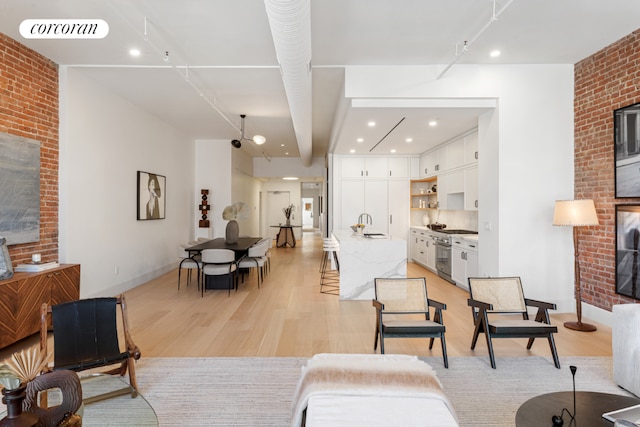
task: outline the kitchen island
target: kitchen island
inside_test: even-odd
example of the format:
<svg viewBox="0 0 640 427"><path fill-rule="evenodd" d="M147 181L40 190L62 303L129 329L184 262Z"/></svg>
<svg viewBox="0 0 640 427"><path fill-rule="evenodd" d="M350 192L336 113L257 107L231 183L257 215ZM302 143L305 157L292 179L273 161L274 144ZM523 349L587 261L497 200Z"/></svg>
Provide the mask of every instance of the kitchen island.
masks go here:
<svg viewBox="0 0 640 427"><path fill-rule="evenodd" d="M362 235L358 235L350 230L340 230L332 232L340 245L340 299L349 300L369 300L374 298L374 278L406 278L407 250L407 242L403 240L394 240L387 237L381 238L369 238ZM365 234L370 231L365 229Z"/></svg>

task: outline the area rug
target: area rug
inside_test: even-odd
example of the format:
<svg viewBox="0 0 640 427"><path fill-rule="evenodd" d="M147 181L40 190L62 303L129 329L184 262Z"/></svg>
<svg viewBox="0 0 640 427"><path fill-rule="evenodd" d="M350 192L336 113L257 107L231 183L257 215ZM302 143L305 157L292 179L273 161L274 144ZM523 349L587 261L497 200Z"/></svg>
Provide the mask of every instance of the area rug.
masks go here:
<svg viewBox="0 0 640 427"><path fill-rule="evenodd" d="M301 368L307 361L303 358L142 358L137 364L136 371L140 391L155 410L160 426L288 426L290 422L292 399ZM556 369L549 358L531 356L516 358L497 358L497 370L490 368L488 357L450 357L450 369L444 369L441 358L424 358L436 371L446 393L453 404L461 426L513 427L517 408L528 399L543 393L571 390L572 384L570 365L578 366L575 389L629 395L612 382L612 358L577 357L561 358L562 369Z"/></svg>

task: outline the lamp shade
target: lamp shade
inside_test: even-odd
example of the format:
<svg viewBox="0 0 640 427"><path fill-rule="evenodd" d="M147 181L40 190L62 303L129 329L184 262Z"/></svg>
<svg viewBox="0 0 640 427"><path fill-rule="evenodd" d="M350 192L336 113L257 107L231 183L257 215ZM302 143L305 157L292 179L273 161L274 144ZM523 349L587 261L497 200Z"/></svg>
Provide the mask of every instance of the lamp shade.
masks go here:
<svg viewBox="0 0 640 427"><path fill-rule="evenodd" d="M256 135L253 137L253 141L258 145L261 145L265 143L266 142L266 138L264 136L260 135Z"/></svg>
<svg viewBox="0 0 640 427"><path fill-rule="evenodd" d="M553 225L564 226L586 226L599 225L599 222L593 200L587 199L585 200L562 200L556 201L555 206L553 220Z"/></svg>

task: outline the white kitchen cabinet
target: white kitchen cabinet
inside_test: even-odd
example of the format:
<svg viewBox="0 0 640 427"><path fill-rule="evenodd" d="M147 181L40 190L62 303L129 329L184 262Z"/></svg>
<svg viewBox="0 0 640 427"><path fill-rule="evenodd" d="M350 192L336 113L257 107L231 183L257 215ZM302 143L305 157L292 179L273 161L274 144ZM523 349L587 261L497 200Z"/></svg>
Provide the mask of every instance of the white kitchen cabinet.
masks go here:
<svg viewBox="0 0 640 427"><path fill-rule="evenodd" d="M389 220L388 181L385 179L347 179L341 181L340 188L340 221L339 229L347 229L358 221L360 214L365 213L371 215L372 224L366 224L367 227L386 234L389 233ZM396 208L408 211L407 203L408 197L406 189L408 186L405 181L404 203L403 207ZM408 223L404 223L404 226L405 240ZM401 220L402 215L397 215L397 221Z"/></svg>
<svg viewBox="0 0 640 427"><path fill-rule="evenodd" d="M435 241L433 240L431 232L426 230L411 229L411 252L413 261L430 270L436 273L436 256Z"/></svg>
<svg viewBox="0 0 640 427"><path fill-rule="evenodd" d="M396 239L407 240L407 233L409 228L410 210L410 185L408 185L408 180L402 179L390 179L387 184L388 204L388 232L391 238Z"/></svg>
<svg viewBox="0 0 640 427"><path fill-rule="evenodd" d="M388 169L388 174L386 175L390 178L409 178L411 173L410 170L410 162L408 157L389 157L387 165Z"/></svg>
<svg viewBox="0 0 640 427"><path fill-rule="evenodd" d="M339 158L341 165L340 169L341 173L341 178L386 178L388 175L388 159L385 157L372 157L350 156L344 156Z"/></svg>
<svg viewBox="0 0 640 427"><path fill-rule="evenodd" d="M452 270L452 279L456 284L458 286L468 291L468 277L478 277L478 245L477 241L468 240L461 238L452 238L452 254L451 258Z"/></svg>
<svg viewBox="0 0 640 427"><path fill-rule="evenodd" d="M433 176L439 172L440 168L440 156L441 150L439 149L437 150L431 151L421 156L420 161L420 177L423 178Z"/></svg>
<svg viewBox="0 0 640 427"><path fill-rule="evenodd" d="M477 166L472 166L474 167L469 167L464 170L464 210L477 211L478 209L478 199L479 195L478 184L478 170Z"/></svg>
<svg viewBox="0 0 640 427"><path fill-rule="evenodd" d="M417 260L418 256L418 243L419 235L417 230L413 229L411 229L410 234L410 260L415 262Z"/></svg>
<svg viewBox="0 0 640 427"><path fill-rule="evenodd" d="M465 249L465 245L463 240L458 238L452 239L451 258L451 275L452 279L458 286L462 287L465 282L467 277L466 272Z"/></svg>
<svg viewBox="0 0 640 427"><path fill-rule="evenodd" d="M440 163L441 165L441 172L449 170L458 168L463 166L465 162L465 138L461 138L448 144L444 147L445 157Z"/></svg>
<svg viewBox="0 0 640 427"><path fill-rule="evenodd" d="M460 170L455 172L445 173L438 175L438 207L442 210L464 210L464 170Z"/></svg>
<svg viewBox="0 0 640 427"><path fill-rule="evenodd" d="M436 245L435 241L432 237L432 233L427 233L426 242L426 267L432 271L436 273Z"/></svg>
<svg viewBox="0 0 640 427"><path fill-rule="evenodd" d="M478 252L477 243L467 242L466 268L466 272L467 278L472 277L478 277L479 273L478 258ZM464 284L464 288L468 290L468 280L466 280Z"/></svg>
<svg viewBox="0 0 640 427"><path fill-rule="evenodd" d="M475 132L465 137L465 144L464 161L465 165L474 164L478 163L478 134L479 133Z"/></svg>

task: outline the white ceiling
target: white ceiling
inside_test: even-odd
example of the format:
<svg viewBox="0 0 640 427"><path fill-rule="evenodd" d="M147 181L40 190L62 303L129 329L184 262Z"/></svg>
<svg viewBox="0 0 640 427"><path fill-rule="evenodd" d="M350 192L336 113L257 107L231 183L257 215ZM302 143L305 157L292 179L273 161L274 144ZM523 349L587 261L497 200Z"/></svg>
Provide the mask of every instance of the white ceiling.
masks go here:
<svg viewBox="0 0 640 427"><path fill-rule="evenodd" d="M265 0L1 0L0 5L0 31L59 63L79 70L110 89L194 138L240 139L240 114L246 114L245 135L262 134L268 139L262 150L270 157L299 156L296 137L265 6ZM474 127L483 108L437 108L430 106L403 108L384 106L357 107L356 99L347 109L336 139L330 143L336 112L343 101L344 66L354 65L450 65L465 40L473 42L457 64L574 64L640 27L640 0L413 0L310 0L312 63L312 155L323 156L330 146L335 153L346 153L352 148L363 154L382 139L374 153L396 148L398 154L418 154ZM109 36L100 40L26 40L17 31L21 21L35 18L98 18L109 23ZM264 155L246 140L241 148L256 156ZM142 49L143 55L136 59L127 54L131 47ZM430 118L438 118L439 125L432 129L425 124ZM501 49L502 55L496 59L487 55L493 49ZM495 10L499 18L485 29ZM369 119L378 122L374 129L364 125ZM365 137L365 144L354 143L357 137ZM387 137L383 138L400 120L400 124Z"/></svg>

